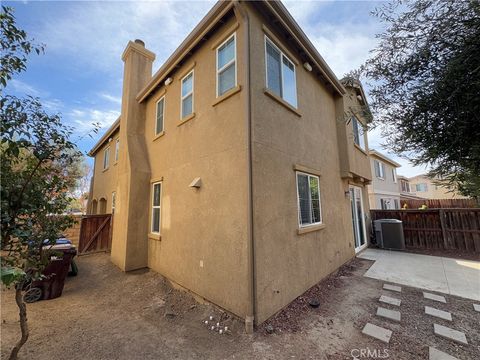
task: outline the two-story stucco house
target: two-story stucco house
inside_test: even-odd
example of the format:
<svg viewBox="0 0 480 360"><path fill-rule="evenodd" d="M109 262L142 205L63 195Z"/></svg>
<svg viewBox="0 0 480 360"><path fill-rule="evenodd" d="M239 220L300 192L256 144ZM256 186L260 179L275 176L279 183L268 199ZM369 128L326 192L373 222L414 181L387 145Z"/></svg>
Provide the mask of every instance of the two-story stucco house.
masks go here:
<svg viewBox="0 0 480 360"><path fill-rule="evenodd" d="M425 174L422 174L409 178L410 187L410 191L415 195L422 198L429 199L467 199L468 197L459 194L454 190L447 187L437 182L433 179Z"/></svg>
<svg viewBox="0 0 480 360"><path fill-rule="evenodd" d="M368 195L366 187L371 177L365 128L368 120L358 109L368 107L360 83L347 80L342 84L280 2L261 1L218 2L156 73L151 73L155 55L140 41L130 42L123 53L124 73L121 116L91 150L90 155L96 159L90 197L89 213L114 211L111 257L113 262L125 271L148 267L160 273L173 282L244 319L248 330L267 319L348 260L366 245L365 223L368 219Z"/></svg>
<svg viewBox="0 0 480 360"><path fill-rule="evenodd" d="M368 188L370 209L400 209L400 193L399 180L397 174L397 168L402 166L385 155L375 150L369 150L372 176L372 181Z"/></svg>

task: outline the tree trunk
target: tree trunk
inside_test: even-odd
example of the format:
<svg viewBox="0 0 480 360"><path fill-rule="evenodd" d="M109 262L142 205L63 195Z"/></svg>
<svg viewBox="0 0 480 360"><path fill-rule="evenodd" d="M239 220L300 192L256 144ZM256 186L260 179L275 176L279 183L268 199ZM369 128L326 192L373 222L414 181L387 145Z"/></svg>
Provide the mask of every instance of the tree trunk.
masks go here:
<svg viewBox="0 0 480 360"><path fill-rule="evenodd" d="M19 313L21 334L21 338L17 343L12 350L10 355L9 360L16 360L18 353L23 345L25 344L29 336L29 333L27 319L26 305L23 300L22 293L22 284L17 284L16 288L15 297L17 305L19 309Z"/></svg>

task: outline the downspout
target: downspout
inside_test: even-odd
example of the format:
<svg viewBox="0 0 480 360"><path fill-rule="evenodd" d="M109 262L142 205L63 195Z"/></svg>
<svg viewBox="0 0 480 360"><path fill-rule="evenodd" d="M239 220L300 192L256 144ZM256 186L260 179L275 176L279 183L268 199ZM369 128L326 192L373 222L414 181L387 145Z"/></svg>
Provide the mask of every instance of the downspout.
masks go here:
<svg viewBox="0 0 480 360"><path fill-rule="evenodd" d="M248 299L247 312L245 320L245 329L247 334L252 334L254 329L254 325L256 309L255 278L255 252L253 226L253 196L252 185L253 181L252 176L252 128L251 124L252 120L251 111L251 96L250 81L251 77L250 66L250 24L248 14L242 7L238 0L234 0L234 8L237 18L243 18L245 44L244 48L245 64L245 83L244 88L247 93L245 105L245 118L247 138L247 177L248 181L247 188L248 197L247 204L247 228L248 232L247 247L247 271L248 293Z"/></svg>

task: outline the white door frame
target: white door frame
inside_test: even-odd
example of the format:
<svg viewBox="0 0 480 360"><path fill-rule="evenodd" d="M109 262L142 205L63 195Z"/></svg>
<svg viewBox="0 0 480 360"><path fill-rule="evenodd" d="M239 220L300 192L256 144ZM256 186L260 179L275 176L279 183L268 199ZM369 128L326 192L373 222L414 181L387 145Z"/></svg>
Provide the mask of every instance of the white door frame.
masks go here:
<svg viewBox="0 0 480 360"><path fill-rule="evenodd" d="M368 241L366 229L365 219L365 215L363 199L363 195L362 188L358 186L349 184L349 191L351 195L353 192L353 197L350 202L351 206L353 206L353 210L352 215L354 216L352 220L354 228L354 238L353 238L355 249L355 253L360 252L368 246ZM362 229L358 229L358 215L356 206L355 189L359 189L360 196L361 214L363 218L362 221ZM356 232L359 231L363 231L365 242L364 244L358 247L356 245L355 237L361 235ZM354 190L351 193L350 190Z"/></svg>

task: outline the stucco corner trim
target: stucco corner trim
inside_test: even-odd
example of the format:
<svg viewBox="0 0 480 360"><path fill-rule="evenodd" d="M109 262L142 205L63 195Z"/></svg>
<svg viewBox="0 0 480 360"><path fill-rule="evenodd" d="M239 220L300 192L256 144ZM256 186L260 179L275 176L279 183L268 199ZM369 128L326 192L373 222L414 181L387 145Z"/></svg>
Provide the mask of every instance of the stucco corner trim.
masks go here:
<svg viewBox="0 0 480 360"><path fill-rule="evenodd" d="M195 67L196 63L194 60L193 62L192 62L186 66L186 68L177 76L177 80L180 81Z"/></svg>
<svg viewBox="0 0 480 360"><path fill-rule="evenodd" d="M361 152L368 157L369 156L366 150L362 149L360 146L355 143L354 144L355 148L359 150Z"/></svg>
<svg viewBox="0 0 480 360"><path fill-rule="evenodd" d="M300 235L312 232L321 230L327 227L326 226L325 224L317 224L319 225L314 225L306 227L302 227L297 229L297 234Z"/></svg>
<svg viewBox="0 0 480 360"><path fill-rule="evenodd" d="M156 135L155 136L153 139L153 141L154 141L161 137L165 135L165 131L162 131Z"/></svg>
<svg viewBox="0 0 480 360"><path fill-rule="evenodd" d="M160 234L150 233L148 235L148 239L150 240L161 241L161 236Z"/></svg>
<svg viewBox="0 0 480 360"><path fill-rule="evenodd" d="M181 120L177 125L178 126L180 126L191 120L195 117L195 112L191 113L191 114L187 116L182 119Z"/></svg>
<svg viewBox="0 0 480 360"><path fill-rule="evenodd" d="M241 91L242 88L241 85L238 85L233 88L229 90L225 93L219 97L213 102L212 106L214 107L225 100L229 98L235 94Z"/></svg>
<svg viewBox="0 0 480 360"><path fill-rule="evenodd" d="M294 107L277 95L267 88L263 88L265 89L263 90L265 94L285 107L299 117L302 117L301 113Z"/></svg>
<svg viewBox="0 0 480 360"><path fill-rule="evenodd" d="M236 22L231 26L223 31L222 34L219 39L214 42L211 46L211 50L216 50L217 47L221 44L235 31L239 28L239 22Z"/></svg>
<svg viewBox="0 0 480 360"><path fill-rule="evenodd" d="M321 177L321 173L320 170L315 169L298 164L294 164L293 166L293 170L303 172Z"/></svg>

